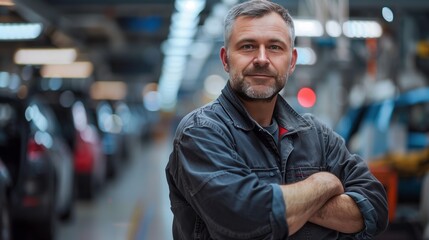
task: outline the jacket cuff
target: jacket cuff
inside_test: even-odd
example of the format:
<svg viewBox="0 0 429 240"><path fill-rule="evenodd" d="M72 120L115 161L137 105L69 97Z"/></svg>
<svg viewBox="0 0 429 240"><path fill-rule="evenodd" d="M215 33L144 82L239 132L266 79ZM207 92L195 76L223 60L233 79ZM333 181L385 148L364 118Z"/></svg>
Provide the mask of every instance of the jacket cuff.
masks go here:
<svg viewBox="0 0 429 240"><path fill-rule="evenodd" d="M373 239L374 235L376 234L377 228L377 214L373 206L367 198L360 194L355 192L345 192L345 194L351 197L356 203L363 217L365 227L362 231L355 234L356 239Z"/></svg>
<svg viewBox="0 0 429 240"><path fill-rule="evenodd" d="M271 223L272 229L272 239L285 239L288 235L288 228L286 218L286 208L284 199L283 194L278 184L269 184L271 185L273 190L272 199Z"/></svg>

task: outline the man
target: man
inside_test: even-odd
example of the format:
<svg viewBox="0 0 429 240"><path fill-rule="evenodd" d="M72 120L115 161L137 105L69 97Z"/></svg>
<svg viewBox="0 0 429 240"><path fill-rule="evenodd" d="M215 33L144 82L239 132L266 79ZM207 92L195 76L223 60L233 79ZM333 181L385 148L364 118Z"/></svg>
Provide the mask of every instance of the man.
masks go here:
<svg viewBox="0 0 429 240"><path fill-rule="evenodd" d="M220 52L221 62L231 78L217 100L188 114L180 123L175 136L174 145L166 171L170 192L171 208L174 215L173 230L174 239L335 239L343 237L362 239L371 239L386 228L388 219L386 195L382 185L371 175L363 159L349 153L340 137L310 115L299 116L278 93L284 86L290 74L294 71L297 55L294 45L294 27L291 17L283 7L265 0L254 0L239 4L230 10L225 20L225 43Z"/></svg>

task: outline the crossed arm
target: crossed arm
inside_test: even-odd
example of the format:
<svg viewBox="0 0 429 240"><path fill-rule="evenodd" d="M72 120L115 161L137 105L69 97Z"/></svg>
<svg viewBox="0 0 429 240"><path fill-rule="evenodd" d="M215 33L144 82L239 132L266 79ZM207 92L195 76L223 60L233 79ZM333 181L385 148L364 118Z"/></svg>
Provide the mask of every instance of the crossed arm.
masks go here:
<svg viewBox="0 0 429 240"><path fill-rule="evenodd" d="M345 233L353 233L361 231L364 225L362 216L355 202L349 196L344 194L344 190L342 184L336 176L327 172L320 172L310 176L306 180L293 184L280 186L285 200L286 208L286 218L289 228L289 236L298 231L307 221L311 222L321 226Z"/></svg>

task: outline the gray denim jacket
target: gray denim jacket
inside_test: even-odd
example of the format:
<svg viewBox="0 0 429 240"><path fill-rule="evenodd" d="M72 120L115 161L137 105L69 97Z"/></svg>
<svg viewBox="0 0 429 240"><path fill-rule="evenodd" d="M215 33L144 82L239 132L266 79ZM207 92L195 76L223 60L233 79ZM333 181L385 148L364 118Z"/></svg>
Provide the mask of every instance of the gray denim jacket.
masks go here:
<svg viewBox="0 0 429 240"><path fill-rule="evenodd" d="M282 97L278 97L274 115L279 125L280 133L278 146L271 134L257 124L249 115L228 83L219 98L210 104L196 110L184 117L177 128L174 141L174 148L166 168L166 174L170 192L171 209L174 215L173 228L174 239L190 240L195 239L338 239L346 238L355 239L370 239L383 231L387 227L388 215L385 189L369 171L365 162L356 155L352 155L346 148L342 138L310 115L301 116L292 109ZM329 171L340 179L347 194L355 200L364 217L365 227L363 231L352 235L347 235L310 223L305 224L298 232L288 238L288 228L285 216L286 207L279 185L298 182L319 171Z"/></svg>

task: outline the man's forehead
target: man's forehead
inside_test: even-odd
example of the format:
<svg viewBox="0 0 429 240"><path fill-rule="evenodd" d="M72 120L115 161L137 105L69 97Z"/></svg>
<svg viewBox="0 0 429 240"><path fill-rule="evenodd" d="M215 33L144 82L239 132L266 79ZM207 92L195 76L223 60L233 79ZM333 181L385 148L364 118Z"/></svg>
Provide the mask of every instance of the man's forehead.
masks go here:
<svg viewBox="0 0 429 240"><path fill-rule="evenodd" d="M289 26L282 20L278 21L272 17L262 20L263 17L257 17L259 18L245 16L241 16L241 17L237 19L234 25L231 33L231 37L234 37L239 39L246 38L251 38L252 36L257 37L261 37L277 36L273 38L291 38L291 30Z"/></svg>

